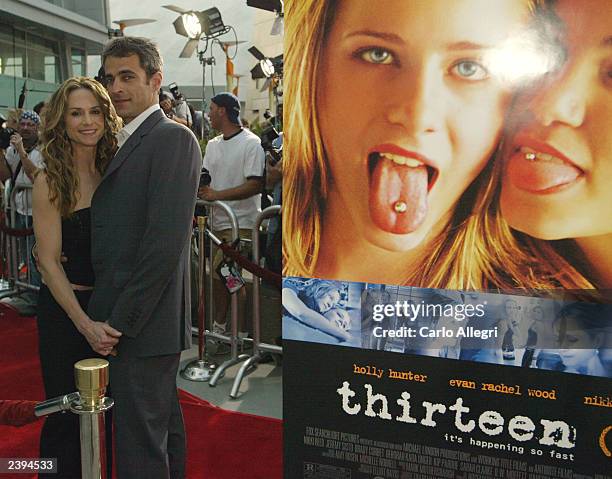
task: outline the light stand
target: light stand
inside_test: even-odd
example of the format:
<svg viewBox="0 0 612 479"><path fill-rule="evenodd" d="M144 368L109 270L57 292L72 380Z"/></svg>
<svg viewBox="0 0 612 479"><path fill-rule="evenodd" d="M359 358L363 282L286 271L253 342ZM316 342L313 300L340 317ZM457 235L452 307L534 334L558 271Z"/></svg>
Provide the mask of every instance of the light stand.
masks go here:
<svg viewBox="0 0 612 479"><path fill-rule="evenodd" d="M205 78L205 70L207 65L212 66L216 64L215 58L212 56L206 57L205 55L206 51L198 51L198 55L199 61L202 66L202 112L201 131L201 135L202 139L205 139L205 132L206 128L205 125L205 116L207 107L206 103Z"/></svg>

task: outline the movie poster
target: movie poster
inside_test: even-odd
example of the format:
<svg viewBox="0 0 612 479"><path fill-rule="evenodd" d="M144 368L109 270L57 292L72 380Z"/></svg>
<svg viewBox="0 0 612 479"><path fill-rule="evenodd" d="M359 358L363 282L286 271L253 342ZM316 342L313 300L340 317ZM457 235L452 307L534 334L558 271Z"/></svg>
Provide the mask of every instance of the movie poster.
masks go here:
<svg viewBox="0 0 612 479"><path fill-rule="evenodd" d="M283 166L283 343L284 357L285 478L612 478L612 213L612 10L608 0L378 0L294 0L286 2L285 160Z"/></svg>

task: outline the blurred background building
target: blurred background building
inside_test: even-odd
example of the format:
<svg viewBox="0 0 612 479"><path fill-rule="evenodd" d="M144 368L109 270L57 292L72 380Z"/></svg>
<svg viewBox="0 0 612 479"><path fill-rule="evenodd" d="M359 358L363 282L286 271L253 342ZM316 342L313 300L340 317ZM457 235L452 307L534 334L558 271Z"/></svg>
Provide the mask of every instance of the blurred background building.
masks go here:
<svg viewBox="0 0 612 479"><path fill-rule="evenodd" d="M86 75L93 76L96 72L87 71L87 56L99 54L108 38L109 12L109 0L0 0L0 113L5 113L10 108L16 107L25 84L25 108L31 108L40 101L47 99L60 83L67 78L74 75Z"/></svg>

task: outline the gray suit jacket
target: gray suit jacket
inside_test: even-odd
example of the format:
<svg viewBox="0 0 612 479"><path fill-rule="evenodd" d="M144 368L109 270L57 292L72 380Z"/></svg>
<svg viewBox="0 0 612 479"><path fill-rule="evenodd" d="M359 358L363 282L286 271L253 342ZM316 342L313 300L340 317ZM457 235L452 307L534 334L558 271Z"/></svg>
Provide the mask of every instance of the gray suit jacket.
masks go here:
<svg viewBox="0 0 612 479"><path fill-rule="evenodd" d="M189 257L193 215L201 161L201 153L198 143L190 130L168 119L158 110L149 116L130 137L114 157L92 199L92 259L95 275L95 288L89 304L88 313L95 321L108 321L110 325L123 333L119 343L119 354L134 356L154 356L177 353L190 347L191 338Z"/></svg>

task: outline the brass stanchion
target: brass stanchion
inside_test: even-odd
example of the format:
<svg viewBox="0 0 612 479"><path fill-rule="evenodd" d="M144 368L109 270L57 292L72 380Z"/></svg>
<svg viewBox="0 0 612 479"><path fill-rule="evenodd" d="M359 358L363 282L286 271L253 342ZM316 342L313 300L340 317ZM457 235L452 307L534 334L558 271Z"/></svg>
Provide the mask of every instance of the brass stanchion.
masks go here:
<svg viewBox="0 0 612 479"><path fill-rule="evenodd" d="M76 386L78 391L41 402L35 406L35 416L40 417L70 409L74 413L79 415L80 426L81 460L82 479L107 479L106 455L105 420L104 413L112 407L114 402L111 398L105 397L106 388L109 382L109 362L103 359L96 358L82 360L74 364Z"/></svg>
<svg viewBox="0 0 612 479"><path fill-rule="evenodd" d="M70 408L72 412L79 415L80 427L82 475L82 479L106 479L106 455L105 422L104 412L111 408L115 402L110 398L104 396L109 380L109 363L105 359L83 359L74 365L76 385L80 396L80 400L71 404Z"/></svg>
<svg viewBox="0 0 612 479"><path fill-rule="evenodd" d="M206 353L205 314L204 281L206 277L205 260L205 250L204 246L206 225L206 217L197 216L198 232L199 255L198 260L198 273L200 278L198 292L199 296L198 319L198 339L199 343L198 350L198 359L190 362L186 366L181 372L181 376L187 380L205 382L209 380L215 372L217 368L217 364L209 361Z"/></svg>

